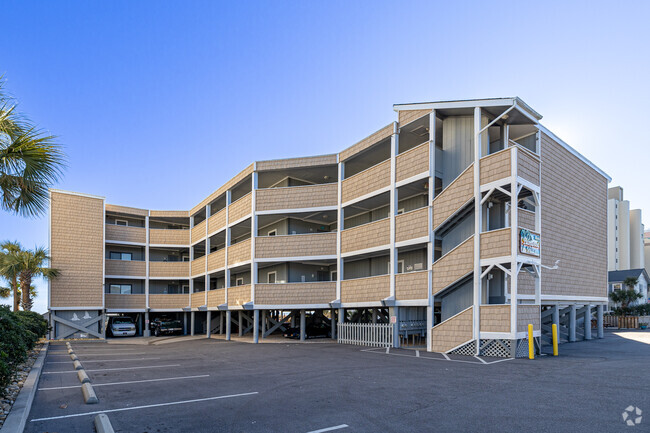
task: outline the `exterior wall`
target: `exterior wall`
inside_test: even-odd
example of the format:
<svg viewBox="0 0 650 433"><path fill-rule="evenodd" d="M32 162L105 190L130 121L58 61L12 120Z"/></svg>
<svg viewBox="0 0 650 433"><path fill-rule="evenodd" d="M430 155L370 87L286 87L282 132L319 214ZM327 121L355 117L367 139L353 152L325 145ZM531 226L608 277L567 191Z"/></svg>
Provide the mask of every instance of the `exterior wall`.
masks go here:
<svg viewBox="0 0 650 433"><path fill-rule="evenodd" d="M405 300L428 299L428 289L429 271L418 271L416 272L412 272L397 274L395 277L395 300Z"/></svg>
<svg viewBox="0 0 650 433"><path fill-rule="evenodd" d="M526 332L528 328L528 324L533 324L533 330L540 330L541 324L541 311L539 305L517 305L517 332Z"/></svg>
<svg viewBox="0 0 650 433"><path fill-rule="evenodd" d="M444 322L435 326L432 330L432 352L447 352L467 342L473 338L473 307L470 307Z"/></svg>
<svg viewBox="0 0 650 433"><path fill-rule="evenodd" d="M481 258L483 259L507 256L511 254L511 228L505 228L482 233L481 234L481 240L480 244L481 254Z"/></svg>
<svg viewBox="0 0 650 433"><path fill-rule="evenodd" d="M105 308L110 309L144 309L146 306L146 300L144 294L105 294Z"/></svg>
<svg viewBox="0 0 650 433"><path fill-rule="evenodd" d="M240 286L232 287L227 288L227 298L228 306L231 307L241 306L251 301L251 286L248 284Z"/></svg>
<svg viewBox="0 0 650 433"><path fill-rule="evenodd" d="M191 243L193 244L202 239L205 238L206 234L206 220L202 221L191 228Z"/></svg>
<svg viewBox="0 0 650 433"><path fill-rule="evenodd" d="M639 269L645 267L644 242L643 237L644 227L642 220L642 213L640 209L634 209L630 211L630 269Z"/></svg>
<svg viewBox="0 0 650 433"><path fill-rule="evenodd" d="M386 160L372 167L354 175L342 181L342 202L346 202L383 188L390 186L390 160Z"/></svg>
<svg viewBox="0 0 650 433"><path fill-rule="evenodd" d="M393 122L378 131L345 150L339 153L339 160L344 161L357 154L367 149L373 145L391 136L394 129Z"/></svg>
<svg viewBox="0 0 650 433"><path fill-rule="evenodd" d="M196 292L191 294L190 303L191 301L191 307L194 308L205 305L206 303L205 301L206 293L203 291L199 292Z"/></svg>
<svg viewBox="0 0 650 433"><path fill-rule="evenodd" d="M473 181L474 177L473 173L472 164L433 200L433 228L435 229L461 207L465 203L473 197L474 192Z"/></svg>
<svg viewBox="0 0 650 433"><path fill-rule="evenodd" d="M189 245L190 241L190 230L178 229L150 229L150 234L149 243L153 245Z"/></svg>
<svg viewBox="0 0 650 433"><path fill-rule="evenodd" d="M332 165L337 163L337 154L331 154L329 155L322 155L310 157L305 157L282 159L277 160L261 161L257 163L257 171L281 170L284 169L297 168L314 167L328 165Z"/></svg>
<svg viewBox="0 0 650 433"><path fill-rule="evenodd" d="M541 187L542 264L553 267L555 260L560 260L559 268L554 270L542 269L542 295L588 296L606 297L607 277L607 179L598 173L549 137L542 133L541 156L543 161Z"/></svg>
<svg viewBox="0 0 650 433"><path fill-rule="evenodd" d="M226 289L218 289L216 290L212 290L208 291L208 299L207 308L215 308L226 303Z"/></svg>
<svg viewBox="0 0 650 433"><path fill-rule="evenodd" d="M251 259L251 241L252 240L248 239L228 247L228 265L232 265L238 263L247 261Z"/></svg>
<svg viewBox="0 0 650 433"><path fill-rule="evenodd" d="M218 231L226 226L226 208L220 210L213 215L208 218L208 233L211 234Z"/></svg>
<svg viewBox="0 0 650 433"><path fill-rule="evenodd" d="M511 305L480 305L480 330L483 332L500 332L509 333L511 330Z"/></svg>
<svg viewBox="0 0 650 433"><path fill-rule="evenodd" d="M429 171L429 143L427 142L396 156L396 181L399 182L415 175Z"/></svg>
<svg viewBox="0 0 650 433"><path fill-rule="evenodd" d="M379 276L341 281L341 303L368 302L377 302L390 296L390 278L388 274Z"/></svg>
<svg viewBox="0 0 650 433"><path fill-rule="evenodd" d="M163 262L149 261L149 276L154 278L159 277L174 278L189 278L190 270L190 262Z"/></svg>
<svg viewBox="0 0 650 433"><path fill-rule="evenodd" d="M130 215L145 217L149 214L148 210L137 208L122 206L115 205L111 204L106 204L104 209L108 212L113 212Z"/></svg>
<svg viewBox="0 0 650 433"><path fill-rule="evenodd" d="M242 218L243 218L251 213L251 205L252 195L253 194L249 193L242 197L233 203L229 207L229 213L228 217L230 223L237 221Z"/></svg>
<svg viewBox="0 0 650 433"><path fill-rule="evenodd" d="M211 271L225 267L225 248L211 253L207 256L208 264L208 271Z"/></svg>
<svg viewBox="0 0 650 433"><path fill-rule="evenodd" d="M336 255L337 233L331 233L301 234L297 235L277 236L264 236L256 238L255 249L256 258L290 257L313 256Z"/></svg>
<svg viewBox="0 0 650 433"><path fill-rule="evenodd" d="M344 253L379 246L388 245L390 242L390 220L386 218L381 220L359 226L341 231L341 252Z"/></svg>
<svg viewBox="0 0 650 433"><path fill-rule="evenodd" d="M511 149L505 149L480 159L480 181L481 185L487 184L491 182L496 181L511 176Z"/></svg>
<svg viewBox="0 0 650 433"><path fill-rule="evenodd" d="M398 113L398 119L400 127L404 126L432 112L427 109L425 110L400 110Z"/></svg>
<svg viewBox="0 0 650 433"><path fill-rule="evenodd" d="M184 308L189 306L189 294L149 294L149 308L154 309L179 309Z"/></svg>
<svg viewBox="0 0 650 433"><path fill-rule="evenodd" d="M50 246L51 266L60 270L60 275L50 281L50 307L103 307L104 229L104 199L69 194L51 191L51 241Z"/></svg>
<svg viewBox="0 0 650 433"><path fill-rule="evenodd" d="M105 262L105 274L108 276L129 276L146 277L146 261L131 261L113 260L107 259Z"/></svg>
<svg viewBox="0 0 650 433"><path fill-rule="evenodd" d="M433 264L432 287L432 292L434 295L462 277L473 271L474 237L472 236Z"/></svg>
<svg viewBox="0 0 650 433"><path fill-rule="evenodd" d="M419 209L396 216L396 237L395 241L398 242L428 236L429 232L428 223L428 207Z"/></svg>
<svg viewBox="0 0 650 433"><path fill-rule="evenodd" d="M148 212L150 217L157 217L180 218L185 218L189 217L189 211L177 210L173 211L165 210L152 210Z"/></svg>
<svg viewBox="0 0 650 433"><path fill-rule="evenodd" d="M250 165L240 172L227 182L203 200L197 205L190 210L189 214L193 215L200 210L220 196L243 180L252 173L254 168L254 164L250 164Z"/></svg>
<svg viewBox="0 0 650 433"><path fill-rule="evenodd" d="M311 282L309 283L266 284L256 284L255 289L255 304L266 305L288 305L311 304L328 304L336 299L336 282Z"/></svg>
<svg viewBox="0 0 650 433"><path fill-rule="evenodd" d="M288 209L317 207L336 206L338 194L337 183L330 184L276 188L261 189L256 191L256 210L263 211L281 209Z"/></svg>
<svg viewBox="0 0 650 433"><path fill-rule="evenodd" d="M204 274L205 272L206 261L206 257L205 255L201 257L192 261L191 264L191 275L195 275Z"/></svg>
<svg viewBox="0 0 650 433"><path fill-rule="evenodd" d="M521 146L517 146L518 150L517 161L517 175L522 178L536 185L540 185L540 161L539 157Z"/></svg>
<svg viewBox="0 0 650 433"><path fill-rule="evenodd" d="M106 240L110 241L110 240L123 242L146 243L146 228L137 227L123 226L107 224L106 227ZM103 214L102 216L102 227L103 225Z"/></svg>
<svg viewBox="0 0 650 433"><path fill-rule="evenodd" d="M535 212L530 211L523 209L518 209L518 225L519 227L527 229L531 231L535 231Z"/></svg>

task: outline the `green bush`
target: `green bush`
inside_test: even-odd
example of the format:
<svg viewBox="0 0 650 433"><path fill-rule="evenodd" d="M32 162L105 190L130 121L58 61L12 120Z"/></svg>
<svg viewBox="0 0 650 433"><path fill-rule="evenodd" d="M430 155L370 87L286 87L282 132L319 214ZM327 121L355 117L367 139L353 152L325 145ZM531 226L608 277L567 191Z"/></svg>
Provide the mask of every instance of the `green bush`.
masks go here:
<svg viewBox="0 0 650 433"><path fill-rule="evenodd" d="M27 358L27 353L29 348L28 343L32 337L27 334L23 324L17 319L8 306L0 305L0 396L4 396L4 389L9 385L12 376L17 366Z"/></svg>
<svg viewBox="0 0 650 433"><path fill-rule="evenodd" d="M48 330L48 322L39 314L32 311L19 311L14 313L19 322L21 323L27 332L26 334L27 342L29 349L33 348L36 342L47 334Z"/></svg>

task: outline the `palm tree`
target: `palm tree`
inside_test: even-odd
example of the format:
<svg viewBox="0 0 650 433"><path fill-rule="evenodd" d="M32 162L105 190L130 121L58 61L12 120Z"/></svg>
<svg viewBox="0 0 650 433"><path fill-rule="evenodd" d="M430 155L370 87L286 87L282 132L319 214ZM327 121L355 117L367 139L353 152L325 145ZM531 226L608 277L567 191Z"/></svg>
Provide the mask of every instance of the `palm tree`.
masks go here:
<svg viewBox="0 0 650 433"><path fill-rule="evenodd" d="M50 259L45 248L38 247L33 250L25 250L20 252L9 260L19 267L18 279L21 288L32 287L32 280L34 277L41 276L48 279L57 277L60 272L56 269L50 268L45 266L46 262ZM24 311L30 311L32 307L32 300L30 294L30 290L21 290L21 305Z"/></svg>
<svg viewBox="0 0 650 433"><path fill-rule="evenodd" d="M48 188L60 178L65 164L65 157L60 145L54 142L55 136L45 134L25 118L16 112L16 101L3 91L4 81L0 75L0 208L24 216L36 216L45 212L48 198Z"/></svg>
<svg viewBox="0 0 650 433"><path fill-rule="evenodd" d="M628 289L622 290L615 290L611 293L609 295L610 300L615 303L620 305L620 311L621 315L625 316L628 312L628 307L632 304L637 300L643 297L643 295L634 289L638 282L638 278L632 277L626 277L623 283Z"/></svg>
<svg viewBox="0 0 650 433"><path fill-rule="evenodd" d="M18 311L20 298L18 282L18 274L19 270L16 260L11 260L12 256L16 256L18 252L22 251L21 245L17 242L7 241L0 243L0 275L9 281L10 285L9 291L13 293L13 307L14 311ZM0 297L9 297L10 293L5 296Z"/></svg>

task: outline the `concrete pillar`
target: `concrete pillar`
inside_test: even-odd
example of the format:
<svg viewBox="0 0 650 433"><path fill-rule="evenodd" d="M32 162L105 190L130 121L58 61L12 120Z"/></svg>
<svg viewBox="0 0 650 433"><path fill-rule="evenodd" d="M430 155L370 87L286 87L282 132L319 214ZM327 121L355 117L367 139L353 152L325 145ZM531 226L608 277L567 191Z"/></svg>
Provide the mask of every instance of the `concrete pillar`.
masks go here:
<svg viewBox="0 0 650 433"><path fill-rule="evenodd" d="M576 340L576 314L577 306L574 304L570 306L569 325L569 341L571 342L575 342Z"/></svg>
<svg viewBox="0 0 650 433"><path fill-rule="evenodd" d="M244 332L243 325L243 312L241 309L238 313L238 334L240 337L243 336L243 330Z"/></svg>
<svg viewBox="0 0 650 433"><path fill-rule="evenodd" d="M338 323L344 323L345 321L345 311L343 308L339 308L338 311L338 319L337 317Z"/></svg>
<svg viewBox="0 0 650 433"><path fill-rule="evenodd" d="M306 317L305 310L300 310L300 340L303 341L305 340L306 322Z"/></svg>
<svg viewBox="0 0 650 433"><path fill-rule="evenodd" d="M261 338L263 339L265 338L264 335L266 331L267 312L266 310L262 310L261 327Z"/></svg>
<svg viewBox="0 0 650 433"><path fill-rule="evenodd" d="M337 329L336 328L336 324L335 309L331 309L330 311L331 319L331 337L332 339L336 339L337 337L336 333Z"/></svg>
<svg viewBox="0 0 650 433"><path fill-rule="evenodd" d="M193 336L195 335L195 313L193 310L190 314L190 335Z"/></svg>
<svg viewBox="0 0 650 433"><path fill-rule="evenodd" d="M220 311L220 321L219 334L222 335L224 334L224 312L222 311Z"/></svg>
<svg viewBox="0 0 650 433"><path fill-rule="evenodd" d="M603 317L604 313L604 305L601 304L597 306L597 335L599 339L605 338L604 337L604 321Z"/></svg>
<svg viewBox="0 0 650 433"><path fill-rule="evenodd" d="M399 307L389 307L389 320L393 325L393 347L398 348L400 347L399 342ZM392 322L395 321L395 323Z"/></svg>
<svg viewBox="0 0 650 433"><path fill-rule="evenodd" d="M254 311L253 330L253 342L258 344L259 340L259 321L260 323L259 316L260 310L255 309Z"/></svg>
<svg viewBox="0 0 650 433"><path fill-rule="evenodd" d="M372 323L375 324L377 323L377 310L378 309L374 308L372 310Z"/></svg>
<svg viewBox="0 0 650 433"><path fill-rule="evenodd" d="M145 312L144 315L144 329L143 336L145 337L149 337L150 335L150 325L149 312Z"/></svg>
<svg viewBox="0 0 650 433"><path fill-rule="evenodd" d="M211 334L212 326L212 313L211 311L207 311L206 314L206 338L210 338Z"/></svg>
<svg viewBox="0 0 650 433"><path fill-rule="evenodd" d="M591 330L591 314L592 306L588 304L585 308L584 319L584 334L585 340L590 340L592 339Z"/></svg>
<svg viewBox="0 0 650 433"><path fill-rule="evenodd" d="M185 311L183 314L183 335L187 335L187 328L188 330L187 323L187 314Z"/></svg>
<svg viewBox="0 0 650 433"><path fill-rule="evenodd" d="M227 311L226 312L226 340L229 341L231 340L231 311L229 310Z"/></svg>

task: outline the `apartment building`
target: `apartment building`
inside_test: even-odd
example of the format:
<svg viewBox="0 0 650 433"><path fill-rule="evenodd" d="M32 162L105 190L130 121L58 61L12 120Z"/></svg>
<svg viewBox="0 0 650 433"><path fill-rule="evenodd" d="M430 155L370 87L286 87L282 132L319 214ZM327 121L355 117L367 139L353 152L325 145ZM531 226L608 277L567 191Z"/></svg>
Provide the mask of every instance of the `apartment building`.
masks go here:
<svg viewBox="0 0 650 433"><path fill-rule="evenodd" d="M624 200L623 187L617 186L608 189L608 271L614 271L645 268L644 237L644 226L642 222L642 209L630 209L630 201Z"/></svg>
<svg viewBox="0 0 650 433"><path fill-rule="evenodd" d="M233 332L258 342L289 326L298 326L304 339L307 323L327 324L335 338L339 323L392 324L392 346L424 344L429 351L514 357L527 343L527 326L532 323L537 344L556 322L565 341L591 337L591 316L596 313L602 337L602 311L607 302L607 196L608 176L539 123L541 116L517 97L394 105L397 120L337 154L255 162L189 210L165 211L131 208L105 203L104 197L52 190L50 220L52 266L61 269L61 276L50 283L50 310L55 339L81 335L102 338L107 314L131 314L138 318L142 333L147 335L149 321L164 314L182 319L189 333L223 333L228 340Z"/></svg>

